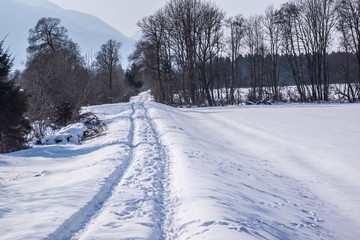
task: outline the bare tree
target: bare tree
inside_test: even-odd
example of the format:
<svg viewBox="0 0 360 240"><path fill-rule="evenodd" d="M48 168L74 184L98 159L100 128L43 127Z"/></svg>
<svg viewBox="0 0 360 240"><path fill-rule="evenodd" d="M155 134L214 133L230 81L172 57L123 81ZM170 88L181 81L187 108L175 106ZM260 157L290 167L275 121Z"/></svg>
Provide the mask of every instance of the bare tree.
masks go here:
<svg viewBox="0 0 360 240"><path fill-rule="evenodd" d="M161 9L154 14L148 17L143 18L138 24L142 31L143 35L143 40L138 43L137 46L138 53L137 57L142 56L143 62L146 66L155 81L154 84L153 93L155 97L159 102L164 103L168 102L166 91L167 87L165 83L167 80L164 74L164 66L168 59L168 56L165 43L166 43L167 30L167 26L166 17L163 10ZM133 55L133 58L137 55Z"/></svg>
<svg viewBox="0 0 360 240"><path fill-rule="evenodd" d="M267 49L265 43L265 34L263 22L263 16L256 16L250 18L247 23L247 27L246 42L249 53L249 60L251 87L250 100L258 101L262 100L264 96L265 76L265 57Z"/></svg>
<svg viewBox="0 0 360 240"><path fill-rule="evenodd" d="M328 53L337 20L336 15L336 7L335 0L301 0L289 2L283 5L279 14L279 22L281 23L282 43L284 53L287 58L292 71L293 75L301 100L306 102L308 94L311 101L325 100L329 100L329 87L330 81L328 57Z"/></svg>
<svg viewBox="0 0 360 240"><path fill-rule="evenodd" d="M345 50L357 56L358 66L359 71L358 74L358 83L360 83L360 0L338 0L338 12L339 20L337 26L338 30L342 33L342 42L344 45Z"/></svg>
<svg viewBox="0 0 360 240"><path fill-rule="evenodd" d="M196 35L197 43L196 50L198 74L199 78L199 84L202 88L203 92L205 95L209 106L214 106L214 101L210 92L210 85L212 82L212 73L211 75L212 67L212 60L217 56L219 52L222 47L222 22L224 18L224 13L218 9L215 5L208 3L203 3L199 10L198 22L196 30ZM207 65L211 66L207 69Z"/></svg>
<svg viewBox="0 0 360 240"><path fill-rule="evenodd" d="M302 48L301 43L301 39L299 27L299 17L300 11L294 2L290 2L283 4L279 12L279 20L281 32L281 52L286 58L295 83L297 88L298 94L301 102L305 102L307 100L308 86L306 82L305 73L305 67Z"/></svg>
<svg viewBox="0 0 360 240"><path fill-rule="evenodd" d="M68 40L67 29L60 25L60 19L54 18L41 18L37 23L35 27L29 30L29 36L28 38L29 46L26 51L31 54L38 53L46 51L54 51L60 48L65 46L69 41Z"/></svg>
<svg viewBox="0 0 360 240"><path fill-rule="evenodd" d="M321 100L328 100L329 88L329 71L327 58L328 52L331 42L331 38L335 30L336 22L336 7L335 0L302 0L297 2L297 9L301 9L298 20L302 44L307 60L308 71L310 82L312 86L312 97L314 101Z"/></svg>
<svg viewBox="0 0 360 240"><path fill-rule="evenodd" d="M244 38L246 33L246 21L242 15L237 15L237 16L229 18L226 22L228 28L229 28L230 32L226 42L231 61L231 77L230 92L230 96L229 103L234 105L235 99L234 94L236 86L238 87L236 83L239 81L239 64L238 57L240 56Z"/></svg>
<svg viewBox="0 0 360 240"><path fill-rule="evenodd" d="M199 86L196 80L197 71L196 68L196 52L197 42L196 29L200 16L201 2L197 0L172 0L166 5L165 10L168 17L170 32L170 36L171 46L175 61L179 71L182 90L185 103L197 104L199 100Z"/></svg>
<svg viewBox="0 0 360 240"><path fill-rule="evenodd" d="M279 15L274 9L272 5L271 7L267 8L265 14L264 22L265 32L269 48L269 53L267 57L268 61L269 74L268 75L270 80L270 84L274 100L279 100L279 74L280 70L279 57L280 50L281 30L279 22Z"/></svg>
<svg viewBox="0 0 360 240"><path fill-rule="evenodd" d="M117 65L120 60L119 50L121 46L121 43L116 41L117 40L109 40L109 41L101 46L101 50L97 53L96 58L96 62L99 67L106 70L108 75L109 84L109 88L111 92L113 82L113 77L114 71Z"/></svg>

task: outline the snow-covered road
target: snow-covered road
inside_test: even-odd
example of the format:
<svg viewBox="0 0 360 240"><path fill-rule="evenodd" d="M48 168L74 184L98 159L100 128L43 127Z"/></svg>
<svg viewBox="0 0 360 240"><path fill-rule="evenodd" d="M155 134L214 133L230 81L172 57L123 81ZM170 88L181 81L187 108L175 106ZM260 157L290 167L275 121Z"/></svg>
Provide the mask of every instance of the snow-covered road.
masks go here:
<svg viewBox="0 0 360 240"><path fill-rule="evenodd" d="M132 112L130 116L131 125L128 139L131 150L129 158L129 163L123 174L108 200L102 206L100 210L95 215L87 226L79 231L74 237L74 239L119 239L119 229L121 229L121 239L163 239L162 223L164 222L164 189L166 160L166 154L160 142L156 131L151 120L147 115L147 111L142 102L136 102L132 104Z"/></svg>
<svg viewBox="0 0 360 240"><path fill-rule="evenodd" d="M212 239L360 239L360 165L358 148L360 105L296 105L187 109L176 109L152 102L149 93L145 92L136 97L129 103L95 106L88 108L108 123L108 131L98 138L89 140L80 145L39 146L28 150L0 156L0 239Z"/></svg>

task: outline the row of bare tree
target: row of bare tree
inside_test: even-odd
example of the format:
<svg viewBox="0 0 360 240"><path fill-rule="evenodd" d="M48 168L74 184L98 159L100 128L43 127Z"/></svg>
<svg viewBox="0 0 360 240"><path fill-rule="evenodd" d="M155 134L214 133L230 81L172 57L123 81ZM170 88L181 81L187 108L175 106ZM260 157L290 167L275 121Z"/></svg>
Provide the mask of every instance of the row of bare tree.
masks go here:
<svg viewBox="0 0 360 240"><path fill-rule="evenodd" d="M214 105L220 94L215 93L221 89L225 89L225 104L238 104L238 87L245 85L250 85L248 99L256 101L267 99L278 101L282 98L279 88L281 84L280 79L282 72L291 73L292 84L296 87L301 102L328 100L330 83L334 82L329 53L335 49L344 54L346 61L340 63L343 67L340 82L344 82L346 87L338 90L350 101L359 100L360 84L360 0L300 0L287 2L278 9L269 7L264 14L246 19L241 15L225 19L225 13L212 3L202 0L170 0L164 7L152 15L141 20L138 24L144 34L131 57L143 80L150 82L155 99L160 102L174 104ZM357 59L357 70L353 70L354 59ZM357 75L356 80L351 76Z"/></svg>

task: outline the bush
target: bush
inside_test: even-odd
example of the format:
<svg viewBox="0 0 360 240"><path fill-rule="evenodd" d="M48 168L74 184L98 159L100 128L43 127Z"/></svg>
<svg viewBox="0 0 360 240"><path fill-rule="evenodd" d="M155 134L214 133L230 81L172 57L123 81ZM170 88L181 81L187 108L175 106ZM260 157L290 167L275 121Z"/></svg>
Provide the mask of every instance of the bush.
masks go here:
<svg viewBox="0 0 360 240"><path fill-rule="evenodd" d="M88 112L80 115L80 123L74 123L62 128L57 132L53 135L43 136L34 141L34 144L39 145L49 145L62 143L62 144L66 143L79 144L84 140L88 138L92 138L97 136L103 131L107 129L105 123L98 118L94 113Z"/></svg>
<svg viewBox="0 0 360 240"><path fill-rule="evenodd" d="M90 112L88 112L81 115L80 116L80 122L84 124L87 128L88 129L84 134L84 138L89 138L98 136L99 134L105 130L106 130L106 124L102 121L94 114Z"/></svg>
<svg viewBox="0 0 360 240"><path fill-rule="evenodd" d="M29 133L31 129L29 120L23 116L27 109L27 94L15 84L14 80L7 80L12 65L12 61L7 51L3 51L2 47L5 40L0 41L0 153L8 153L26 148L25 141L25 136Z"/></svg>
<svg viewBox="0 0 360 240"><path fill-rule="evenodd" d="M55 124L57 124L59 126L65 126L72 122L76 114L76 112L73 104L69 102L66 101L56 107L55 112Z"/></svg>
<svg viewBox="0 0 360 240"><path fill-rule="evenodd" d="M30 123L28 119L23 116L27 109L27 97L25 93L16 86L13 81L6 81L2 80L0 83L0 146L0 153L6 153L15 151L20 150L26 148L25 143L25 137L31 130Z"/></svg>

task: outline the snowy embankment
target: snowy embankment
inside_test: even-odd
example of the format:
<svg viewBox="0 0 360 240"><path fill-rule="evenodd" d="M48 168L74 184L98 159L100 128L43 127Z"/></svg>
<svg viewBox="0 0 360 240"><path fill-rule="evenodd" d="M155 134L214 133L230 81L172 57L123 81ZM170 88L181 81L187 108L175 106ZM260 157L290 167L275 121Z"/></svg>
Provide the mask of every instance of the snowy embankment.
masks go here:
<svg viewBox="0 0 360 240"><path fill-rule="evenodd" d="M212 108L179 111L168 107L150 103L151 115L157 124L161 136L170 153L171 165L171 183L172 197L178 200L173 203L172 227L176 226L170 239L245 239L250 238L261 239L359 239L360 189L360 165L357 139L360 133L360 128L356 120L360 115L360 105L304 105L260 106L237 108Z"/></svg>
<svg viewBox="0 0 360 240"><path fill-rule="evenodd" d="M64 144L49 146L37 146L32 149L10 154L0 155L0 239L215 239L358 239L360 235L360 165L358 148L360 105L296 105L187 109L176 109L149 101L149 93L143 93L129 103L97 106L88 108L107 123L108 131L100 137L85 141L80 145Z"/></svg>

